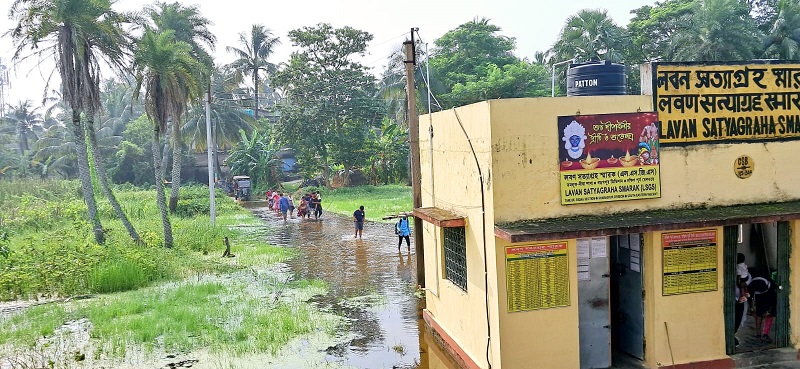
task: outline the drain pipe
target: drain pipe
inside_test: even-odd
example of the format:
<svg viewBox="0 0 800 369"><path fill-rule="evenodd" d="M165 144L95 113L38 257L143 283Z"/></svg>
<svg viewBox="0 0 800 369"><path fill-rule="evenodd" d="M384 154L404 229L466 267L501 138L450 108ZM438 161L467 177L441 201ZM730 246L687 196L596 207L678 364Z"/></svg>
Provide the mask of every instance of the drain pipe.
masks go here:
<svg viewBox="0 0 800 369"><path fill-rule="evenodd" d="M485 198L484 181L479 161L470 138L464 127L462 122L455 108L452 108L461 129L466 138L476 164L480 182L482 226L483 249L484 263L485 302L487 334L486 359L490 369L492 366L490 358L491 342L491 328L489 312L488 274L488 259L486 245L486 230L485 207Z"/></svg>

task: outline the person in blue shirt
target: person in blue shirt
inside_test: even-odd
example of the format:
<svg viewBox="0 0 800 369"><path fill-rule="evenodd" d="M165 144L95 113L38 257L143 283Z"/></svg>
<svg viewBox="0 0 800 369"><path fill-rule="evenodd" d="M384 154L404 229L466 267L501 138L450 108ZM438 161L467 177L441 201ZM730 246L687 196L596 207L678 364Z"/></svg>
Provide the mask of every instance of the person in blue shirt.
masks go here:
<svg viewBox="0 0 800 369"><path fill-rule="evenodd" d="M395 232L398 236L398 250L400 249L403 239L405 239L409 253L410 251L410 228L408 218L404 215L396 224L396 228Z"/></svg>
<svg viewBox="0 0 800 369"><path fill-rule="evenodd" d="M362 237L364 221L365 217L364 207L362 204L353 214L354 224L355 230L355 234L354 238L356 237L360 238Z"/></svg>
<svg viewBox="0 0 800 369"><path fill-rule="evenodd" d="M287 219L287 214L289 210L290 204L289 199L284 194L280 193L279 196L280 196L279 201L279 208L285 222Z"/></svg>

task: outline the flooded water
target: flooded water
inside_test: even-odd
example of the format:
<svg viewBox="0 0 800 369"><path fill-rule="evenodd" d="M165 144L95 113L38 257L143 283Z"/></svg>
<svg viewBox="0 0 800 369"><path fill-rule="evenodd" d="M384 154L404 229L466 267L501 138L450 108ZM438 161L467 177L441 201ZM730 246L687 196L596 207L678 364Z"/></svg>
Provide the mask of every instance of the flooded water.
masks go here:
<svg viewBox="0 0 800 369"><path fill-rule="evenodd" d="M314 300L318 305L348 319L351 338L344 343L327 349L327 360L358 368L456 368L440 353L424 330L420 319L424 301L416 297L416 256L412 239L410 253L405 244L398 250L398 241L391 224L365 222L362 240L354 238L353 219L328 213L318 220L297 218L286 221L267 208L253 208L254 213L264 219L270 229L266 241L274 245L295 248L301 253L288 263L298 278L325 280L331 292Z"/></svg>

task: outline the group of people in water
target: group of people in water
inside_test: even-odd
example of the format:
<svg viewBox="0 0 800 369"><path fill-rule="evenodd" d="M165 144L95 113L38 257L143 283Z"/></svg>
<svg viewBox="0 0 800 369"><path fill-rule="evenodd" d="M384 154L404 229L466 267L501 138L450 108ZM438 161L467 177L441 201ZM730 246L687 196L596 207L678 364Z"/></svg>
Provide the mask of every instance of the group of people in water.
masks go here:
<svg viewBox="0 0 800 369"><path fill-rule="evenodd" d="M266 192L266 198L269 208L279 212L285 221L289 218L295 218L294 211L297 210L297 216L301 218L309 218L313 215L317 220L322 214L322 200L319 191L309 192L301 197L299 205L295 208L295 203L292 195L284 193L271 189Z"/></svg>
<svg viewBox="0 0 800 369"><path fill-rule="evenodd" d="M296 206L292 195L270 189L266 193L265 198L268 202L268 207L281 215L286 222L290 218L295 218L294 212L297 210L297 217L302 218L309 218L313 215L316 220L322 215L322 199L319 191L309 192L302 196L298 206ZM398 251L404 239L410 252L410 227L407 215L402 214L395 225L395 233L398 237ZM353 214L355 233L354 237L361 238L366 217L363 204Z"/></svg>

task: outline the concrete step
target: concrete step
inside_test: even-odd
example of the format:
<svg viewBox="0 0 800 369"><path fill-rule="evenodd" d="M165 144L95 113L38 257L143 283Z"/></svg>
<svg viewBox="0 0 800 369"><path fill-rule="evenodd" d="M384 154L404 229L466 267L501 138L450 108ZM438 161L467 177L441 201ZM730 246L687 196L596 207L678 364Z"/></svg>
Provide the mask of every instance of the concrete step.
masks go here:
<svg viewBox="0 0 800 369"><path fill-rule="evenodd" d="M798 355L797 351L791 348L780 348L774 349L748 352L737 354L731 356L735 364L735 368L771 368L775 365L779 364L784 365L797 365L795 366L778 366L788 368L800 368L800 361L798 361Z"/></svg>

